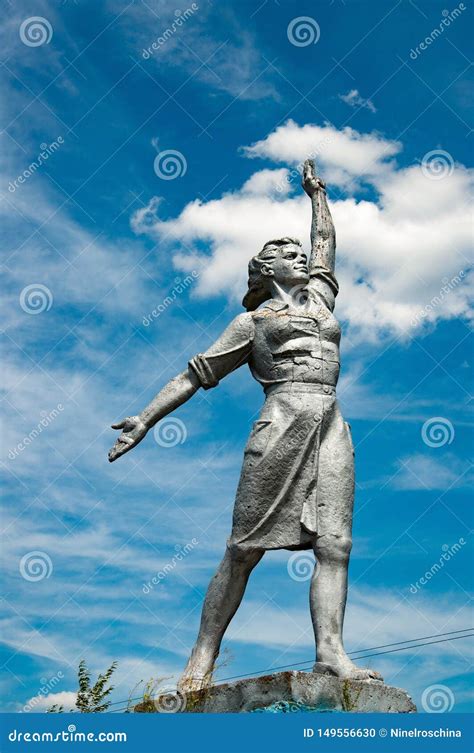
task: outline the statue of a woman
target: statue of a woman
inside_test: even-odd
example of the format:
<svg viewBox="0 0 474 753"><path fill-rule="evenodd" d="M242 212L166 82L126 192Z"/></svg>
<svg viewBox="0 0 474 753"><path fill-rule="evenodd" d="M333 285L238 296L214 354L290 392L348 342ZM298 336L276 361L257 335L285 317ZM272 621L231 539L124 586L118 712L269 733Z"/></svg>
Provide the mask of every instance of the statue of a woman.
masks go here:
<svg viewBox="0 0 474 753"><path fill-rule="evenodd" d="M311 253L309 263L299 241L288 237L270 241L249 262L249 284L243 303L248 312L237 316L209 350L192 358L186 370L169 382L139 416L128 417L111 428L123 430L109 454L111 462L137 445L158 421L189 399L198 389L215 387L222 378L247 362L254 378L262 384L266 398L258 420L254 423L246 448L234 509L233 526L224 557L209 586L204 602L199 635L179 686L185 689L199 688L210 678L225 631L241 602L250 573L267 549L313 550L318 562L310 586L310 605L317 652L315 671L326 671L343 678L382 679L376 671L356 667L344 651L342 634L347 588L354 492L354 454L349 425L343 421L335 394L339 373L340 327L333 313L338 286L335 276L335 233L323 183L315 174L313 161L305 162L302 186L312 201Z"/></svg>

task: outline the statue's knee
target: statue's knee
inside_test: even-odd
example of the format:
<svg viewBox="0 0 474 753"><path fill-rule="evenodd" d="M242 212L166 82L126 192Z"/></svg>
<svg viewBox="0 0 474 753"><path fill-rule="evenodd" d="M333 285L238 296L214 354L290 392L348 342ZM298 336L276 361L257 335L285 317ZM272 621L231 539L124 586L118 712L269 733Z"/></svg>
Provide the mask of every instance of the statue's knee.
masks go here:
<svg viewBox="0 0 474 753"><path fill-rule="evenodd" d="M227 554L233 562L243 563L253 567L260 559L263 555L263 550L240 546L242 545L227 543Z"/></svg>
<svg viewBox="0 0 474 753"><path fill-rule="evenodd" d="M338 550L342 556L349 557L352 547L352 537L343 537L339 538L338 545Z"/></svg>
<svg viewBox="0 0 474 753"><path fill-rule="evenodd" d="M350 553L352 546L352 541L351 537L328 534L318 538L314 547L316 556L320 559L333 560L345 560L349 558Z"/></svg>

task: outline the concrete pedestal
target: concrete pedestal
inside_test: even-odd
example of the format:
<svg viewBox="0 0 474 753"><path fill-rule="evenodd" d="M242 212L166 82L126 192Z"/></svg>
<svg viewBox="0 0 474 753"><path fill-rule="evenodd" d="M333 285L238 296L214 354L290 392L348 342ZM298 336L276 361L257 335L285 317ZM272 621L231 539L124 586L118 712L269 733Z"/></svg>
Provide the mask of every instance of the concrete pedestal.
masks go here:
<svg viewBox="0 0 474 753"><path fill-rule="evenodd" d="M164 712L211 713L229 713L248 712L265 709L275 704L281 704L283 711L285 706L290 710L305 710L324 711L412 713L417 711L416 707L409 696L404 690L386 685L382 682L374 680L343 680L330 675L298 671L287 671L259 677L255 677L209 687L183 694L178 692L164 694L135 707L135 712L144 713Z"/></svg>

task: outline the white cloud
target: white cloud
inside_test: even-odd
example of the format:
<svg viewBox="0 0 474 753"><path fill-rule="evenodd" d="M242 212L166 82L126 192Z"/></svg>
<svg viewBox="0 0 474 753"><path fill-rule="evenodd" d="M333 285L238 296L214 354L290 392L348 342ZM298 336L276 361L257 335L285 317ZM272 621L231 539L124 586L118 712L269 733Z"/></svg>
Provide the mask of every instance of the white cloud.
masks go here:
<svg viewBox="0 0 474 753"><path fill-rule="evenodd" d="M338 274L341 290L337 310L339 318L348 321L354 340L376 341L383 333L405 337L440 320L469 315L469 252L471 244L471 223L466 203L473 172L455 164L442 180L433 180L419 164L400 169L391 158L400 151L401 145L375 134L362 134L347 128L339 131L331 126L299 125L290 120L257 143L243 149L246 155L297 165L308 155L317 152L322 174L329 184L357 194L361 179L379 198L361 199L349 196L331 202L338 240ZM201 270L196 294L205 298L225 294L238 301L245 290L248 259L270 238L287 235L308 239L310 223L310 203L301 190L292 195L299 182L292 174L281 168L256 171L239 189L207 202L196 200L188 203L176 218L160 219L160 200L156 197L131 219L134 230L175 244L185 243L190 251L175 250L174 263L180 271ZM208 244L209 254L197 250L197 244Z"/></svg>
<svg viewBox="0 0 474 753"><path fill-rule="evenodd" d="M241 190L243 194L247 194L259 196L264 196L270 194L276 198L285 194L291 192L291 186L289 180L289 171L285 167L277 170L271 170L267 169L256 172L244 183Z"/></svg>
<svg viewBox="0 0 474 753"><path fill-rule="evenodd" d="M392 158L401 151L402 145L398 142L383 138L379 133L362 134L348 126L340 130L327 123L323 126L312 124L299 125L291 119L284 124L278 127L265 138L247 147L243 147L243 153L250 158L265 158L275 162L294 164L302 163L309 155L317 157L324 179L331 185L343 186L354 179L370 178L390 170Z"/></svg>
<svg viewBox="0 0 474 753"><path fill-rule="evenodd" d="M357 89L352 89L346 94L340 94L339 98L347 104L352 107L365 108L374 113L377 111L373 103L370 99L366 99L362 97Z"/></svg>
<svg viewBox="0 0 474 753"><path fill-rule="evenodd" d="M67 691L60 692L34 696L25 703L28 713L42 713L46 711L53 705L59 705L64 707L64 711L67 712L71 709L74 709L77 696L77 692Z"/></svg>
<svg viewBox="0 0 474 753"><path fill-rule="evenodd" d="M461 460L449 452L440 457L431 457L426 455L418 454L403 458L399 462L400 471L393 477L390 485L394 488L404 490L443 490L462 487L469 487L472 483L473 477L470 462Z"/></svg>

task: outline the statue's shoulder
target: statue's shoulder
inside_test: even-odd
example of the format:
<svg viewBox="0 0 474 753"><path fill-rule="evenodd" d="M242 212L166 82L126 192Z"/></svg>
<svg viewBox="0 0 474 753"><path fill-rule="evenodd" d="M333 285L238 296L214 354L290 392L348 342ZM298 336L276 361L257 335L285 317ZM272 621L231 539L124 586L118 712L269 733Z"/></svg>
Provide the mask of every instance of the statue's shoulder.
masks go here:
<svg viewBox="0 0 474 753"><path fill-rule="evenodd" d="M253 326L253 320L255 312L244 312L237 315L233 321L236 326L244 328L248 328Z"/></svg>
<svg viewBox="0 0 474 753"><path fill-rule="evenodd" d="M266 302L260 308L253 312L251 311L254 322L277 316L287 312L288 308L288 305L282 301L271 299Z"/></svg>
<svg viewBox="0 0 474 753"><path fill-rule="evenodd" d="M244 312L236 316L229 325L229 329L232 333L234 335L248 339L252 339L253 337L255 327L254 325L253 312Z"/></svg>

